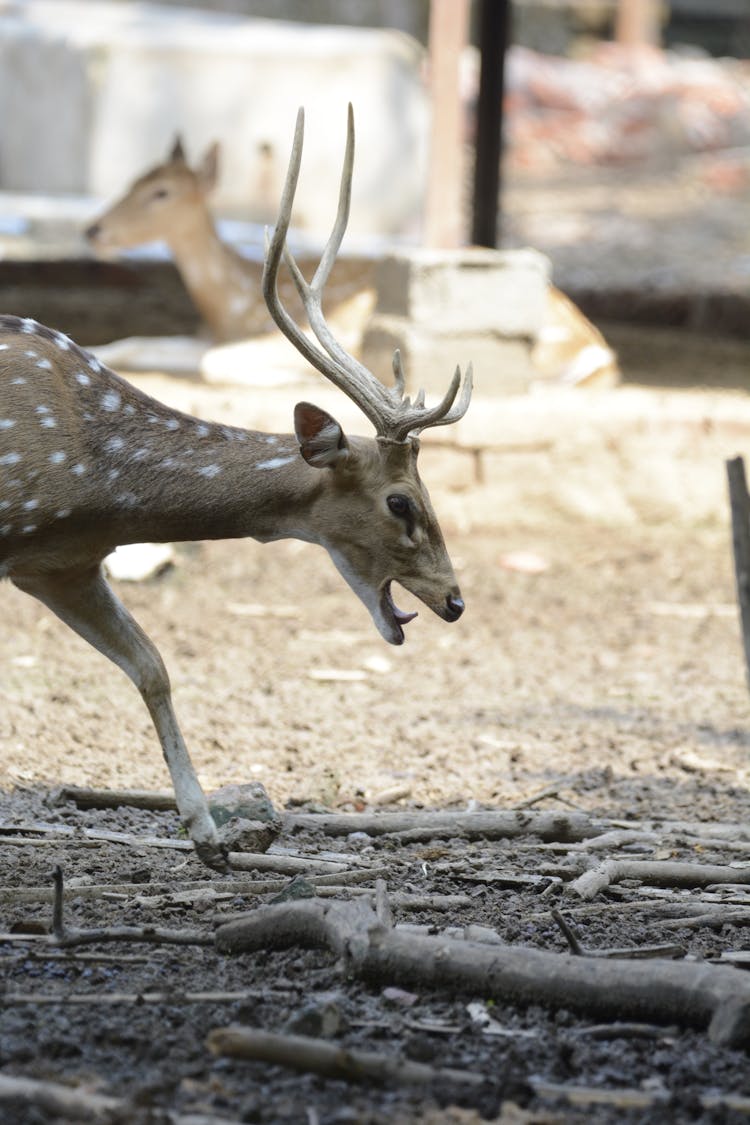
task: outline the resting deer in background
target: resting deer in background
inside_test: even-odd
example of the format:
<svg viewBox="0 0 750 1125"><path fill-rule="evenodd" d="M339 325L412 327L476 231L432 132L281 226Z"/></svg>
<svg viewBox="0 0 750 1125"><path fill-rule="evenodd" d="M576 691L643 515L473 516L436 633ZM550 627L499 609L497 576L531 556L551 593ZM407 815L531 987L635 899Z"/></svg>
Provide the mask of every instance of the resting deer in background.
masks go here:
<svg viewBox="0 0 750 1125"><path fill-rule="evenodd" d="M85 230L85 235L91 246L99 252L110 253L158 240L166 242L190 296L216 343L235 342L271 329L274 324L261 297L262 264L245 257L220 238L207 202L218 178L219 144L214 142L194 169L189 166L179 136L166 160L136 179L126 193ZM333 268L326 300L333 308L373 289L373 264L360 256L338 260ZM285 301L294 303L297 295L288 279L284 279L288 290L283 293ZM374 301L371 294L361 315L367 317Z"/></svg>
<svg viewBox="0 0 750 1125"><path fill-rule="evenodd" d="M347 583L367 607L379 632L391 645L404 643L404 625L415 615L402 612L393 601L392 582L398 582L449 623L461 617L464 605L433 509L416 467L420 431L461 419L470 403L471 369L462 383L458 368L441 403L427 408L422 392L413 403L406 397L398 352L394 357L395 387L387 388L341 347L330 331L322 310L322 296L347 224L354 151L353 117L350 106L346 148L336 220L313 280L307 284L285 243L301 160L304 118L300 110L278 221L266 253L262 290L275 323L307 360L355 402L376 429L375 438L347 436L330 414L304 401L294 408L294 435L258 433L206 422L171 409L139 391L61 333L28 319L0 316L0 575L35 597L115 663L134 681L150 711L172 779L179 812L202 860L221 869L227 859L173 712L168 676L158 652L110 588L101 570L102 559L118 545L139 542L252 537L262 542L291 537L323 545ZM282 257L291 271L318 345L300 330L279 297L276 281Z"/></svg>

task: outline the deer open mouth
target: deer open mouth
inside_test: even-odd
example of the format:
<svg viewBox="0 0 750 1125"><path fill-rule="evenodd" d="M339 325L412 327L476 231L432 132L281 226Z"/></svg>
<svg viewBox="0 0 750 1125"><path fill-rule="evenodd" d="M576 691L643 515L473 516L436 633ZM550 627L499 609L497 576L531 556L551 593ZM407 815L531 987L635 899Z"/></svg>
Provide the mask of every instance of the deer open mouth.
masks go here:
<svg viewBox="0 0 750 1125"><path fill-rule="evenodd" d="M380 608L384 621L390 628L391 635L388 639L394 644L403 644L405 637L403 627L417 616L417 611L409 613L401 610L394 602L391 590L391 581L387 580L381 591L380 602Z"/></svg>

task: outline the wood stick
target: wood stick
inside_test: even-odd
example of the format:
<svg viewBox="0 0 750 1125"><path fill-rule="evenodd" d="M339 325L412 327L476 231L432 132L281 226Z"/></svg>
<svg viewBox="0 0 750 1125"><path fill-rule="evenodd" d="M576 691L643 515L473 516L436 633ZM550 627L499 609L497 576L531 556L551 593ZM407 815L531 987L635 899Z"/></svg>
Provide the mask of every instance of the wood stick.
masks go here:
<svg viewBox="0 0 750 1125"><path fill-rule="evenodd" d="M554 1083L532 1077L529 1082L536 1094L543 1099L554 1100L562 1099L572 1106L608 1106L625 1109L640 1109L650 1108L668 1101L670 1096L659 1093L654 1093L635 1088L608 1089L601 1087L590 1087L581 1085Z"/></svg>
<svg viewBox="0 0 750 1125"><path fill-rule="evenodd" d="M168 790L156 791L137 789L99 789L64 784L54 795L61 801L71 801L82 809L112 809L124 806L154 811L176 811L177 807L174 793Z"/></svg>
<svg viewBox="0 0 750 1125"><path fill-rule="evenodd" d="M610 859L586 871L569 885L569 890L586 900L593 899L598 893L612 884L624 879L630 879L653 883L662 886L690 888L723 883L750 884L750 868L738 868L727 866L691 863Z"/></svg>
<svg viewBox="0 0 750 1125"><path fill-rule="evenodd" d="M200 891L212 887L223 893L230 893L234 895L253 895L278 894L288 886L288 879L233 879L225 877L211 882L200 880L180 883L180 892L192 890ZM81 885L70 889L71 896L83 900L93 900L111 895L129 899L149 893L166 896L175 893L174 884L144 883ZM383 867L360 869L322 874L311 873L306 878L315 887L333 885L341 889L346 886L372 882L387 873ZM54 892L51 886L33 887L0 887L0 903L53 903Z"/></svg>
<svg viewBox="0 0 750 1125"><path fill-rule="evenodd" d="M58 864L53 873L54 894L52 920L52 934L49 939L50 943L63 948L74 946L112 942L144 942L151 944L199 945L204 946L214 944L213 936L190 930L167 930L154 927L117 927L84 929L67 927L64 920L64 884L62 870Z"/></svg>
<svg viewBox="0 0 750 1125"><path fill-rule="evenodd" d="M363 1080L403 1084L431 1085L437 1082L477 1086L482 1085L486 1079L479 1073L442 1068L438 1069L420 1062L390 1057L378 1052L354 1048L346 1048L338 1044L305 1036L281 1034L243 1027L214 1028L207 1037L206 1045L214 1055L266 1062L303 1072L310 1072L331 1078L359 1082Z"/></svg>
<svg viewBox="0 0 750 1125"><path fill-rule="evenodd" d="M310 899L261 907L240 922L229 923L216 931L216 949L228 953L296 947L325 947L344 960L346 970L354 975L410 987L437 987L454 993L469 991L517 1003L567 1007L591 1015L693 1026L707 1026L712 1040L727 1046L747 1046L750 1042L750 980L743 970L699 963L663 960L629 961L552 953L530 948L455 941L447 937L402 932L383 925L363 896L344 902Z"/></svg>
<svg viewBox="0 0 750 1125"><path fill-rule="evenodd" d="M0 1105L10 1102L19 1103L45 1111L66 1122L83 1121L105 1122L135 1120L139 1113L130 1101L58 1083L0 1074ZM218 1117L211 1114L178 1114L169 1112L167 1119L170 1125L239 1125L236 1121Z"/></svg>
<svg viewBox="0 0 750 1125"><path fill-rule="evenodd" d="M114 1006L140 1004L232 1003L237 1001L270 998L275 995L286 997L295 989L291 987L286 989L260 988L229 991L213 991L181 992L177 991L130 993L113 992L69 993L36 993L4 992L2 997L3 1005L24 1006L47 1006L51 1005L68 1006Z"/></svg>
<svg viewBox="0 0 750 1125"><path fill-rule="evenodd" d="M423 839L451 837L499 839L537 834L542 840L577 841L602 833L606 826L585 814L554 811L535 811L493 810L470 813L464 812L431 812L425 811L366 814L287 814L284 818L284 829L290 831L318 831L332 836L347 835L354 832L363 832L373 836L388 834L408 835L410 839Z"/></svg>

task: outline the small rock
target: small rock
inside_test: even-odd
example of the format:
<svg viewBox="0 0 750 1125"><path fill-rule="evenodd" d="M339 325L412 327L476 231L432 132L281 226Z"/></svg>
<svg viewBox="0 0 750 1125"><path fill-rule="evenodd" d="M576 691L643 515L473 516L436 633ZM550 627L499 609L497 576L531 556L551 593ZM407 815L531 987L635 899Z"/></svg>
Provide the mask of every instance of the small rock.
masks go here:
<svg viewBox="0 0 750 1125"><path fill-rule="evenodd" d="M222 842L232 851L265 852L282 831L282 821L261 783L254 782L241 785L235 784L222 787L209 796L208 801L211 814L217 826L221 828Z"/></svg>
<svg viewBox="0 0 750 1125"><path fill-rule="evenodd" d="M339 997L335 994L320 994L293 1014L285 1024L285 1030L291 1033L309 1036L316 1038L329 1038L333 1037L343 1030L345 1021L341 1009Z"/></svg>
<svg viewBox="0 0 750 1125"><path fill-rule="evenodd" d="M396 987L386 987L381 994L383 999L388 1006L403 1008L412 1007L419 999L418 995Z"/></svg>
<svg viewBox="0 0 750 1125"><path fill-rule="evenodd" d="M300 875L294 877L280 893L270 899L270 903L278 903L289 901L315 897L316 891L314 885L302 876Z"/></svg>

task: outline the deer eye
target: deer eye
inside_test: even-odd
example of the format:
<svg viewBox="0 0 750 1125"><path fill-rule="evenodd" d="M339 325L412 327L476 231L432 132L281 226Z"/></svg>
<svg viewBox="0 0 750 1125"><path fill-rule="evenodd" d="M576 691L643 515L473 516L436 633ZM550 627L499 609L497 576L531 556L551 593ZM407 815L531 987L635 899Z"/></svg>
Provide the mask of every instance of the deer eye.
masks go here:
<svg viewBox="0 0 750 1125"><path fill-rule="evenodd" d="M393 494L387 497L387 504L391 512L398 517L405 518L408 514L410 510L410 506L408 498L399 494Z"/></svg>
<svg viewBox="0 0 750 1125"><path fill-rule="evenodd" d="M162 187L154 190L151 196L152 199L157 200L163 199L167 197L169 193L167 188Z"/></svg>

